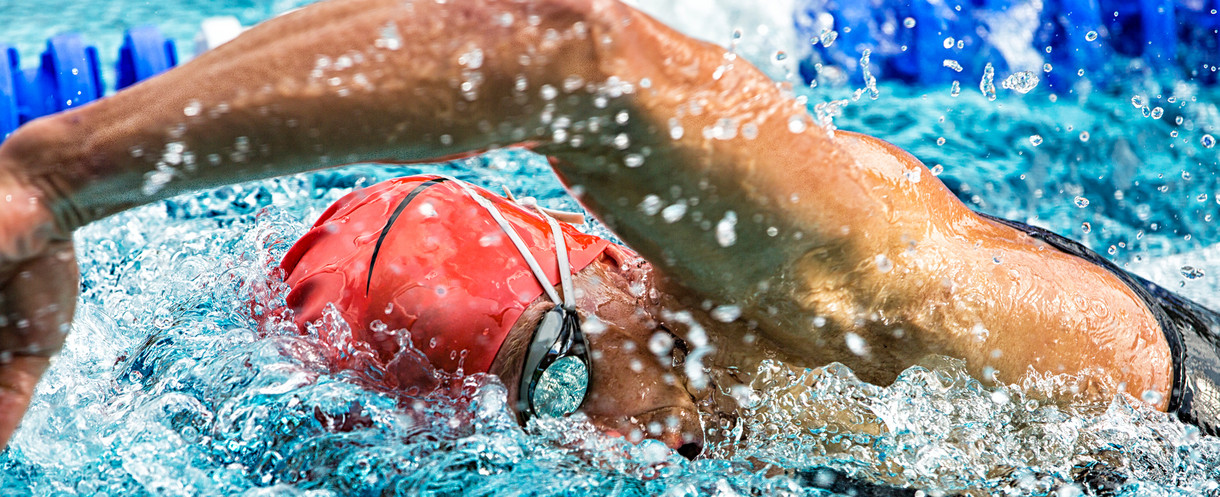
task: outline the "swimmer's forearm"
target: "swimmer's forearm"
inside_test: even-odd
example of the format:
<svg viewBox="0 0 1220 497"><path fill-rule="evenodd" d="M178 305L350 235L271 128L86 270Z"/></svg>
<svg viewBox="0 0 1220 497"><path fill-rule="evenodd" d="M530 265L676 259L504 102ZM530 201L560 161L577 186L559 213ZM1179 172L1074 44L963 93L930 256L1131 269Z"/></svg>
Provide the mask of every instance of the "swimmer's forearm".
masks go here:
<svg viewBox="0 0 1220 497"><path fill-rule="evenodd" d="M564 80L597 81L589 33L578 23L588 11L576 2L528 2L481 0L445 3L395 0L347 0L323 3L261 25L241 37L173 71L84 108L29 125L7 141L2 153L38 167L32 180L59 197L60 224L69 229L128 208L187 191L355 162L383 160L397 162L423 161L537 138L543 131L544 116L559 103L544 88L555 88L563 99Z"/></svg>

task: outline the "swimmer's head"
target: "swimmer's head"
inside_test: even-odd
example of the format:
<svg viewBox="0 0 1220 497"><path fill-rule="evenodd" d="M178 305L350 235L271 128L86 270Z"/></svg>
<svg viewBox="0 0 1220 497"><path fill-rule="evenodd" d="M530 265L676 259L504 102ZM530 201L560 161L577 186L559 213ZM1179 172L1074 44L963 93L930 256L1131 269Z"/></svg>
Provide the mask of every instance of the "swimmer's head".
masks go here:
<svg viewBox="0 0 1220 497"><path fill-rule="evenodd" d="M525 353L545 313L555 305L503 229L470 195L484 197L514 230L550 281L559 283L559 268L550 226L539 214L483 190L433 176L396 179L348 195L332 206L286 256L282 264L291 290L287 302L302 328L323 318L329 307L350 326L353 339L369 345L387 371L386 386L399 389L428 388L436 383L427 364L450 373L496 373L509 388L510 402L524 416L529 405L518 405L520 380L524 374ZM673 365L653 355L646 345L658 327L640 293L650 270L631 251L563 224L562 232L572 270L576 312L583 321L590 369L587 394L578 409L603 429L630 437L658 438L687 455L697 453L703 441L694 405ZM402 347L408 335L414 348Z"/></svg>

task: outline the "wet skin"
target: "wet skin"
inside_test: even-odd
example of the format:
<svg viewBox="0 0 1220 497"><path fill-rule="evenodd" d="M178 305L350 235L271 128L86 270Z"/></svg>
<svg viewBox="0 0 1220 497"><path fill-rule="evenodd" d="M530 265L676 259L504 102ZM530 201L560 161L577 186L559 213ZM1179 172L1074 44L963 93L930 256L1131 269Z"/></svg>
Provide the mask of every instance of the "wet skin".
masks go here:
<svg viewBox="0 0 1220 497"><path fill-rule="evenodd" d="M171 72L89 106L27 124L0 147L0 318L0 443L13 431L48 358L61 347L76 295L76 267L69 240L72 229L125 209L196 189L356 162L428 162L519 142L549 156L557 173L579 200L653 266L663 298L709 322L700 309L730 304L742 310L739 322L707 328L720 353L710 362L743 367L769 357L812 368L838 360L865 380L883 384L930 353L963 358L972 373L988 382L1017 383L1029 372L1085 376L1089 386L1060 400L1067 402L1106 400L1115 393L1169 392L1171 364L1167 344L1146 306L1114 275L970 212L912 156L878 139L819 127L789 92L722 48L688 38L613 0L462 1L334 0L273 20ZM641 206L686 204L683 218L670 223ZM735 242L724 247L713 227L735 218ZM163 158L171 143L192 153L193 164ZM867 354L851 351L849 333L861 337L869 346ZM627 419L641 412L626 405L603 419ZM717 135L715 128L736 130L731 136Z"/></svg>

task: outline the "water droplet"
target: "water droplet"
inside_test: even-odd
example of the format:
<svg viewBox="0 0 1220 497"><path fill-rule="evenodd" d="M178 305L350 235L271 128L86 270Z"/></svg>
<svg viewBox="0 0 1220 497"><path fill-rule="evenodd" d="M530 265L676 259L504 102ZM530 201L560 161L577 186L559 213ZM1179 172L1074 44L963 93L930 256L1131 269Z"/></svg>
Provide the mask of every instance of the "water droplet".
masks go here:
<svg viewBox="0 0 1220 497"><path fill-rule="evenodd" d="M960 85L960 81L954 80L951 85L951 89L950 93L951 97L956 97L960 94L961 90Z"/></svg>
<svg viewBox="0 0 1220 497"><path fill-rule="evenodd" d="M1082 196L1075 196L1074 201L1075 205L1080 208L1086 208L1090 203L1088 199Z"/></svg>
<svg viewBox="0 0 1220 497"><path fill-rule="evenodd" d="M821 43L824 47L830 47L834 42L837 38L837 32L829 29L824 29L821 34L819 38Z"/></svg>
<svg viewBox="0 0 1220 497"><path fill-rule="evenodd" d="M847 346L852 353L858 356L867 356L869 353L867 342L862 337L857 334L849 331L845 336L845 341Z"/></svg>
<svg viewBox="0 0 1220 497"><path fill-rule="evenodd" d="M1091 232L1091 224L1087 221L1082 223L1082 229L1083 233L1087 233L1086 234Z"/></svg>
<svg viewBox="0 0 1220 497"><path fill-rule="evenodd" d="M1143 99L1140 95L1136 95L1131 98L1131 102L1134 107L1139 108L1144 107L1144 103Z"/></svg>
<svg viewBox="0 0 1220 497"><path fill-rule="evenodd" d="M687 206L683 200L663 208L661 211L662 218L668 223L673 223L681 219L686 214Z"/></svg>
<svg viewBox="0 0 1220 497"><path fill-rule="evenodd" d="M1043 66L1043 71L1047 73L1051 72L1053 70L1053 66L1049 63L1045 63Z"/></svg>
<svg viewBox="0 0 1220 497"><path fill-rule="evenodd" d="M954 38L950 36L945 38L942 45L946 49L951 49L954 45Z"/></svg>
<svg viewBox="0 0 1220 497"><path fill-rule="evenodd" d="M1084 142L1088 142L1090 138L1090 134L1086 131L1082 131L1079 136L1080 141Z"/></svg>
<svg viewBox="0 0 1220 497"><path fill-rule="evenodd" d="M1190 280L1194 280L1199 279L1205 276L1205 272L1203 269L1188 265L1180 267L1181 274L1186 278Z"/></svg>
<svg viewBox="0 0 1220 497"><path fill-rule="evenodd" d="M1215 145L1216 141L1214 137L1210 134L1204 134L1201 138L1201 143L1204 148L1210 149Z"/></svg>
<svg viewBox="0 0 1220 497"><path fill-rule="evenodd" d="M961 72L963 69L959 62L955 60L951 59L944 59L942 63L943 66L951 69L957 72Z"/></svg>
<svg viewBox="0 0 1220 497"><path fill-rule="evenodd" d="M996 98L996 92L993 81L994 75L994 68L991 63L987 63L984 69L984 73L979 86L981 93L990 101L994 101Z"/></svg>
<svg viewBox="0 0 1220 497"><path fill-rule="evenodd" d="M802 133L807 129L807 125L803 116L794 116L788 120L788 128L790 132L795 133Z"/></svg>
<svg viewBox="0 0 1220 497"><path fill-rule="evenodd" d="M939 164L935 164L930 170L930 172L934 175L939 176L942 172L943 174L944 169L943 165Z"/></svg>
<svg viewBox="0 0 1220 497"><path fill-rule="evenodd" d="M893 264L891 260L884 254L879 254L875 256L874 261L878 269L882 273L886 273L890 272L893 268Z"/></svg>
<svg viewBox="0 0 1220 497"><path fill-rule="evenodd" d="M1091 30L1086 33L1085 38L1087 41L1091 42L1096 40L1098 36L1098 32L1094 31Z"/></svg>
<svg viewBox="0 0 1220 497"><path fill-rule="evenodd" d="M614 146L620 150L626 150L630 145L630 137L625 133L621 133L616 135L613 141Z"/></svg>
<svg viewBox="0 0 1220 497"><path fill-rule="evenodd" d="M916 25L916 21L913 17L908 17L904 19L903 23L904 27L909 28L914 28Z"/></svg>
<svg viewBox="0 0 1220 497"><path fill-rule="evenodd" d="M644 162L644 157L640 154L628 154L624 159L624 165L630 168L636 168L642 166Z"/></svg>
<svg viewBox="0 0 1220 497"><path fill-rule="evenodd" d="M403 40L396 24L392 21L386 24L382 29L379 38L373 43L377 47L393 51L401 48L403 44Z"/></svg>
<svg viewBox="0 0 1220 497"><path fill-rule="evenodd" d="M202 104L196 100L191 100L188 104L183 110L185 117L194 117L199 115L202 109Z"/></svg>
<svg viewBox="0 0 1220 497"><path fill-rule="evenodd" d="M1040 80L1033 71L1021 71L1010 75L1000 84L1004 88L1012 90L1022 94L1025 94L1032 90L1039 84Z"/></svg>
<svg viewBox="0 0 1220 497"><path fill-rule="evenodd" d="M1150 117L1154 119L1160 119L1163 115L1163 109L1158 106L1151 109Z"/></svg>
<svg viewBox="0 0 1220 497"><path fill-rule="evenodd" d="M670 118L668 124L669 122L669 132L671 139L676 140L681 139L684 135L684 129L676 118Z"/></svg>
<svg viewBox="0 0 1220 497"><path fill-rule="evenodd" d="M728 323L735 321L741 316L742 311L740 307L735 305L720 305L713 309L710 314L713 319L719 322Z"/></svg>
<svg viewBox="0 0 1220 497"><path fill-rule="evenodd" d="M558 95L558 91L553 85L546 84L541 87L540 94L544 100L549 101L554 99Z"/></svg>
<svg viewBox="0 0 1220 497"><path fill-rule="evenodd" d="M781 64L788 58L787 53L781 50L774 53L772 59L775 64Z"/></svg>
<svg viewBox="0 0 1220 497"><path fill-rule="evenodd" d="M1029 137L1029 141L1033 146L1037 147L1043 143L1043 137L1036 134Z"/></svg>
<svg viewBox="0 0 1220 497"><path fill-rule="evenodd" d="M944 145L946 141L944 137L939 137L936 142L938 146L942 146Z"/></svg>
<svg viewBox="0 0 1220 497"><path fill-rule="evenodd" d="M722 247L728 247L734 245L737 240L737 235L735 229L737 222L737 217L734 211L728 211L722 219L717 223L715 235L718 244Z"/></svg>
<svg viewBox="0 0 1220 497"><path fill-rule="evenodd" d="M648 345L649 350L658 357L666 357L672 352L674 341L673 337L670 333L662 331L658 331L651 336Z"/></svg>

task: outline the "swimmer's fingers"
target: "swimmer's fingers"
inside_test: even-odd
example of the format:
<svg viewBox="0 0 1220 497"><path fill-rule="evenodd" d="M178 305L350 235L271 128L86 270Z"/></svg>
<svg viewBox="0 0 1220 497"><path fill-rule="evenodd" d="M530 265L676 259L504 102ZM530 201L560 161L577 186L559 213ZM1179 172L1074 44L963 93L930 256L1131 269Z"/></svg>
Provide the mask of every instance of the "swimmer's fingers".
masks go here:
<svg viewBox="0 0 1220 497"><path fill-rule="evenodd" d="M51 245L38 256L5 269L0 281L0 449L5 445L19 423L28 406L39 378L49 365L49 359L62 348L73 315L79 284L79 273L71 242L61 242Z"/></svg>

